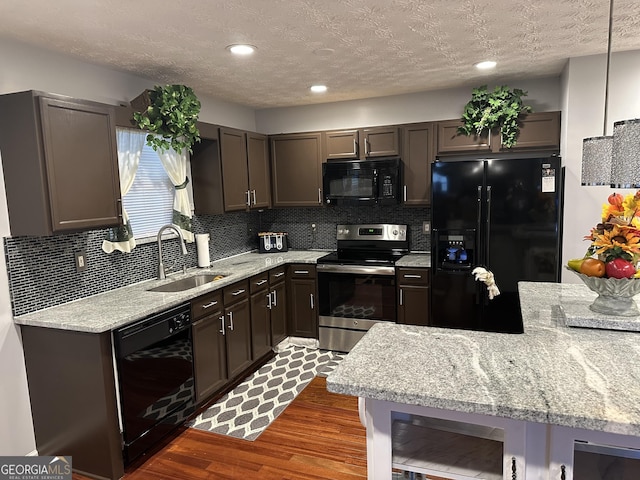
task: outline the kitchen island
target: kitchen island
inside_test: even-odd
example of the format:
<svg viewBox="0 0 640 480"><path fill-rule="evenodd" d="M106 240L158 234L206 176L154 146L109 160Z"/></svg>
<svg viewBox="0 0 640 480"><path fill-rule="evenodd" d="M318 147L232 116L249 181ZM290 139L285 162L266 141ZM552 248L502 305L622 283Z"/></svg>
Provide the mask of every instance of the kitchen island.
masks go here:
<svg viewBox="0 0 640 480"><path fill-rule="evenodd" d="M562 303L591 302L596 296L583 285L520 282L519 286L524 326L524 334L507 334L383 324L375 326L327 379L328 391L363 397L366 413L369 479L390 479L392 467L453 478L474 478L482 472L483 478L573 478L573 471L592 464L595 445L608 445L604 450L614 457L640 457L635 449L640 449L640 340L639 333L567 327L564 323ZM483 465L462 462L482 451ZM454 459L439 462L448 455ZM456 452L457 447L469 449Z"/></svg>

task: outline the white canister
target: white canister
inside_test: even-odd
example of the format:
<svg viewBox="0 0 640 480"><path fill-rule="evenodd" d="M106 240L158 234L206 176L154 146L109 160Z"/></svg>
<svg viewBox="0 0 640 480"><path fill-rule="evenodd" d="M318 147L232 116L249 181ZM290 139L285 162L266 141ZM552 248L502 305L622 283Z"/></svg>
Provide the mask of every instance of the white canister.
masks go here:
<svg viewBox="0 0 640 480"><path fill-rule="evenodd" d="M210 236L207 232L206 234L196 234L195 238L197 250L197 261L198 267L209 267L211 264L210 257L209 244Z"/></svg>

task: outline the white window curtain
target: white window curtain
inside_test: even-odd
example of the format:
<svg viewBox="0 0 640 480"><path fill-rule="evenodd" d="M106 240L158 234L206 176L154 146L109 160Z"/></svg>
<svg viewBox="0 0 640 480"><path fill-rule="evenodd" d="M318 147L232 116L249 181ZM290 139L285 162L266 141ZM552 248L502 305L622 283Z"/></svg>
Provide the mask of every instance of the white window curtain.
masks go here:
<svg viewBox="0 0 640 480"><path fill-rule="evenodd" d="M173 223L180 227L186 242L191 243L195 240L192 230L192 223L191 208L188 195L186 188L188 182L187 173L187 150L183 149L181 153L176 152L173 148L166 150L157 152L162 163L167 173L175 188L175 193L173 211Z"/></svg>
<svg viewBox="0 0 640 480"><path fill-rule="evenodd" d="M146 140L146 133L140 130L124 129L116 129L121 196L124 197L128 192L133 184L140 160L140 156ZM115 250L129 253L136 245L128 215L123 205L122 209L123 225L109 229L107 234L107 238L103 241L102 248L106 253L111 253Z"/></svg>

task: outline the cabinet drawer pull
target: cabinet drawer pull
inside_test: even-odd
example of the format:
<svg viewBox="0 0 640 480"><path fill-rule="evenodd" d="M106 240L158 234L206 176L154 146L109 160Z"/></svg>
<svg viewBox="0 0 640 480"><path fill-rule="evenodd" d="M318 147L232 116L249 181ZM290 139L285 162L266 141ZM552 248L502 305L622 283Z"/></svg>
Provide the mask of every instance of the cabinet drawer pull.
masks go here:
<svg viewBox="0 0 640 480"><path fill-rule="evenodd" d="M309 274L309 271L307 270L295 270L294 273L297 274Z"/></svg>
<svg viewBox="0 0 640 480"><path fill-rule="evenodd" d="M221 328L219 332L223 334L223 336L226 335L225 330L225 325L224 321L225 319L224 315L218 318L221 322Z"/></svg>
<svg viewBox="0 0 640 480"><path fill-rule="evenodd" d="M277 305L277 295L275 290L271 293L273 294L273 298L272 303L273 307L276 307Z"/></svg>
<svg viewBox="0 0 640 480"><path fill-rule="evenodd" d="M422 275L414 274L403 274L404 278L412 278L421 279L422 277Z"/></svg>
<svg viewBox="0 0 640 480"><path fill-rule="evenodd" d="M233 311L227 313L227 314L229 317L230 322L229 323L229 330L233 331L234 330L233 315Z"/></svg>
<svg viewBox="0 0 640 480"><path fill-rule="evenodd" d="M322 204L322 197L321 190L322 189L318 188L318 203L321 204Z"/></svg>
<svg viewBox="0 0 640 480"><path fill-rule="evenodd" d="M251 206L250 191L248 190L245 192L247 196L246 204L247 206Z"/></svg>
<svg viewBox="0 0 640 480"><path fill-rule="evenodd" d="M273 292L270 292L266 295L267 299L267 308L272 309L272 300L271 293Z"/></svg>
<svg viewBox="0 0 640 480"><path fill-rule="evenodd" d="M216 305L219 303L217 301L213 301L207 304L202 305L202 309L206 309Z"/></svg>
<svg viewBox="0 0 640 480"><path fill-rule="evenodd" d="M257 282L256 281L256 286L260 286L266 283L268 281L265 279L263 279L261 280Z"/></svg>
<svg viewBox="0 0 640 480"><path fill-rule="evenodd" d="M241 294L245 292L245 289L241 289L231 293L232 296L236 296Z"/></svg>
<svg viewBox="0 0 640 480"><path fill-rule="evenodd" d="M312 294L310 294L310 306L311 310L314 310L314 295Z"/></svg>
<svg viewBox="0 0 640 480"><path fill-rule="evenodd" d="M365 136L364 141L364 152L365 156L368 156L369 154L368 144L368 140Z"/></svg>
<svg viewBox="0 0 640 480"><path fill-rule="evenodd" d="M281 272L274 274L274 278L275 277L277 278L282 276L286 273L282 272Z"/></svg>
<svg viewBox="0 0 640 480"><path fill-rule="evenodd" d="M400 288L399 293L399 305L402 306L403 306L403 290L404 289Z"/></svg>
<svg viewBox="0 0 640 480"><path fill-rule="evenodd" d="M256 191L255 189L251 191L253 199L253 205L256 205L257 204L256 197Z"/></svg>

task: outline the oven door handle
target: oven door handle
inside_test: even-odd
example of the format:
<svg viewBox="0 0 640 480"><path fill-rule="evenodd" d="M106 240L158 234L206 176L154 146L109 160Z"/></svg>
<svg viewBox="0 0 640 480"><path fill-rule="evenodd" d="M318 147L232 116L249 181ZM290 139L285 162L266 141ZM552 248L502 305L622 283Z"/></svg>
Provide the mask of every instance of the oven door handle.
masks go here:
<svg viewBox="0 0 640 480"><path fill-rule="evenodd" d="M322 272L331 273L360 274L394 276L395 274L395 267L375 266L340 265L322 264L317 265L317 269Z"/></svg>

